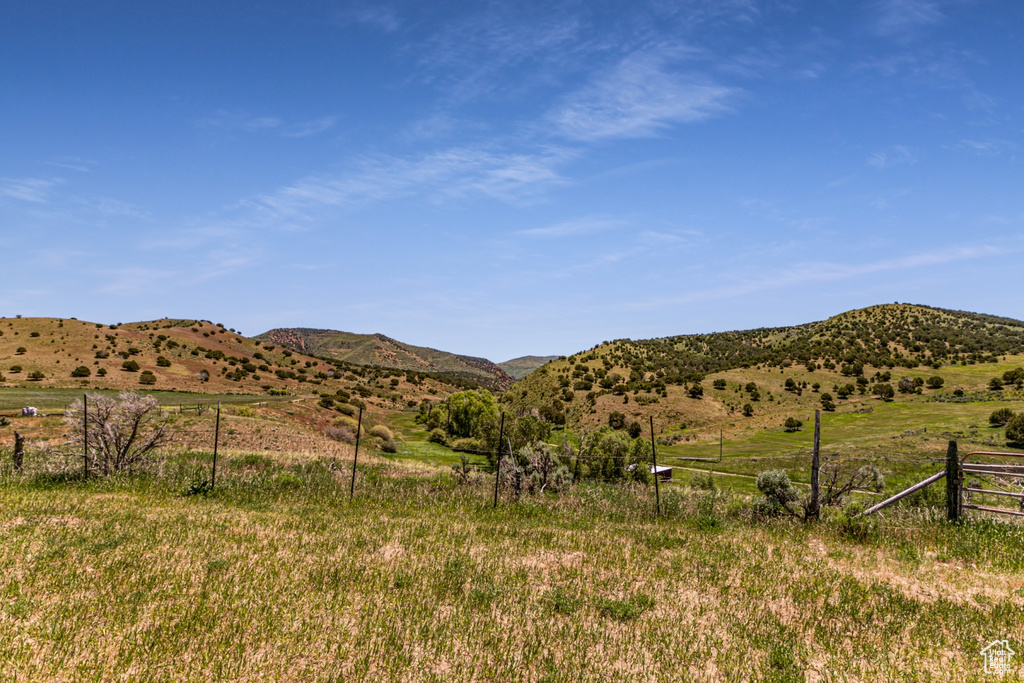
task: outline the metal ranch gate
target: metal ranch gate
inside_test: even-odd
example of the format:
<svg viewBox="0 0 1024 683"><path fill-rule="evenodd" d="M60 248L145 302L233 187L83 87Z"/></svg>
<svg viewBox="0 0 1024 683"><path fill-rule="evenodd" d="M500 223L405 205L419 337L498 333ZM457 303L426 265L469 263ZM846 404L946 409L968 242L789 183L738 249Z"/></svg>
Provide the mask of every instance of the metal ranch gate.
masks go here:
<svg viewBox="0 0 1024 683"><path fill-rule="evenodd" d="M862 515L871 515L907 496L936 482L942 478L946 478L946 497L947 519L956 521L963 517L964 510L975 510L990 513L1024 517L1024 454L986 451L973 451L959 459L957 441L950 441L947 451L945 469L868 509ZM989 459L1017 459L1008 463L980 461L982 457ZM1005 501L1014 502L1014 507L1005 507Z"/></svg>

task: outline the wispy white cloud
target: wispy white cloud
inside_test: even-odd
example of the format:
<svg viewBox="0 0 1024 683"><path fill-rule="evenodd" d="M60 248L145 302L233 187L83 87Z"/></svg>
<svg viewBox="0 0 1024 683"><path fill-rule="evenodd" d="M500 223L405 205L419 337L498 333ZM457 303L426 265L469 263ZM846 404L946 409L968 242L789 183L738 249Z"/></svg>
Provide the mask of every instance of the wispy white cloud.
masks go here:
<svg viewBox="0 0 1024 683"><path fill-rule="evenodd" d="M46 165L82 172L90 172L97 164L97 162L85 159L74 157L64 157L58 159L40 162Z"/></svg>
<svg viewBox="0 0 1024 683"><path fill-rule="evenodd" d="M758 278L734 277L735 284L693 291L683 296L648 300L628 307L638 309L647 309L712 300L727 299L812 283L820 283L853 279L888 272L902 272L913 269L931 267L959 261L974 260L1001 255L1006 250L986 245L978 247L956 247L929 252L923 252L896 258L858 264L845 264L830 262L807 262L791 264L784 270L770 273Z"/></svg>
<svg viewBox="0 0 1024 683"><path fill-rule="evenodd" d="M446 26L423 43L412 47L419 56L422 80L443 90L454 105L498 91L521 90L558 82L565 73L576 70L593 48L581 35L581 22L579 17L558 12L542 16L510 10L508 6L492 4L481 14L476 14Z"/></svg>
<svg viewBox="0 0 1024 683"><path fill-rule="evenodd" d="M608 138L630 138L651 136L673 124L700 121L728 110L730 102L739 94L737 89L719 85L695 74L679 73L671 70L672 54L664 50L631 54L583 88L569 96L562 105L549 114L549 119L561 135L581 141L590 141Z"/></svg>
<svg viewBox="0 0 1024 683"><path fill-rule="evenodd" d="M940 22L945 17L939 8L939 3L932 0L883 0L875 5L874 29L877 34L886 37L902 38L911 35L923 27Z"/></svg>
<svg viewBox="0 0 1024 683"><path fill-rule="evenodd" d="M329 116L296 123L288 123L279 117L269 116L259 116L240 111L231 112L226 110L217 110L214 114L198 122L199 127L220 129L250 133L273 132L288 137L298 138L314 135L325 131L333 127L337 121L337 117Z"/></svg>
<svg viewBox="0 0 1024 683"><path fill-rule="evenodd" d="M147 219L151 217L149 212L141 208L119 200L105 197L79 199L79 203L101 214L108 216L118 216L139 219Z"/></svg>
<svg viewBox="0 0 1024 683"><path fill-rule="evenodd" d="M233 274L255 265L259 261L257 248L227 248L221 247L212 249L201 256L188 262L179 262L172 266L163 265L157 266L140 265L108 268L95 272L94 276L98 283L97 292L107 294L133 295L150 290L156 287L173 284L179 287L201 283Z"/></svg>
<svg viewBox="0 0 1024 683"><path fill-rule="evenodd" d="M912 164L917 162L916 156L910 148L902 145L896 145L887 149L878 151L872 154L867 161L868 164L877 168L882 169L901 164Z"/></svg>
<svg viewBox="0 0 1024 683"><path fill-rule="evenodd" d="M434 200L480 194L506 201L520 201L535 197L538 192L563 181L556 169L573 154L567 150L552 148L533 153L514 153L492 152L475 148L454 148L415 158L382 157L364 160L346 174L309 176L269 194L256 197L242 203L278 218L303 215L307 211L325 207L348 207L406 196L423 195Z"/></svg>
<svg viewBox="0 0 1024 683"><path fill-rule="evenodd" d="M48 201L50 192L61 180L33 178L0 178L0 197L6 197L34 203L44 203Z"/></svg>
<svg viewBox="0 0 1024 683"><path fill-rule="evenodd" d="M342 22L353 23L377 29L386 33L392 33L401 28L401 22L394 8L381 5L368 5L351 8L339 15Z"/></svg>
<svg viewBox="0 0 1024 683"><path fill-rule="evenodd" d="M1008 140L972 140L966 139L959 142L959 147L975 152L981 155L992 156L1016 149L1016 144Z"/></svg>
<svg viewBox="0 0 1024 683"><path fill-rule="evenodd" d="M628 225L624 221L594 218L584 218L559 223L545 227L529 229L520 231L516 234L531 236L551 238L586 235L616 229Z"/></svg>
<svg viewBox="0 0 1024 683"><path fill-rule="evenodd" d="M278 128L283 124L282 120L276 117L268 116L258 116L239 111L232 112L224 110L218 110L210 116L198 122L201 127L218 128L248 132L259 132Z"/></svg>
<svg viewBox="0 0 1024 683"><path fill-rule="evenodd" d="M331 128L337 123L337 117L329 116L287 126L282 133L287 137L299 138L318 134Z"/></svg>

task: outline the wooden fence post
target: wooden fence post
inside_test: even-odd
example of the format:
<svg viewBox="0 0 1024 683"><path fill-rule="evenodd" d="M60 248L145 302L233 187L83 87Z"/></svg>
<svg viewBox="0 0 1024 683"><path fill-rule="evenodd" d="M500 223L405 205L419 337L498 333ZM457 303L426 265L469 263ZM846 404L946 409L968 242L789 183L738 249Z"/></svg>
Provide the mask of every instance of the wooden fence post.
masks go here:
<svg viewBox="0 0 1024 683"><path fill-rule="evenodd" d="M949 442L946 458L946 497L947 519L954 522L960 520L961 506L961 477L957 442L954 440Z"/></svg>
<svg viewBox="0 0 1024 683"><path fill-rule="evenodd" d="M213 458L211 482L211 490L214 488L215 484L219 437L219 429L221 406L220 402L218 402L215 426L215 437L213 453Z"/></svg>
<svg viewBox="0 0 1024 683"><path fill-rule="evenodd" d="M818 519L820 511L820 500L819 496L820 480L820 422L821 415L820 410L815 410L815 422L813 442L812 461L811 484L811 495L807 512L808 519Z"/></svg>
<svg viewBox="0 0 1024 683"><path fill-rule="evenodd" d="M660 476L658 472L656 454L655 436L653 426L653 416L649 416L650 424L651 441L652 449L652 460L654 472L654 476L656 495L656 513L660 516L661 509L660 506L660 495L659 480Z"/></svg>
<svg viewBox="0 0 1024 683"><path fill-rule="evenodd" d="M363 409L361 405L359 409L355 447L351 480L350 487L350 502L354 496L354 487L356 475L356 469L361 433L361 421Z"/></svg>
<svg viewBox="0 0 1024 683"><path fill-rule="evenodd" d="M503 434L505 417L504 411L501 414L501 420L495 472L495 482L493 507L496 508L498 501L498 495L500 476L500 472L502 449Z"/></svg>
<svg viewBox="0 0 1024 683"><path fill-rule="evenodd" d="M13 455L14 469L19 472L22 470L24 455L24 436L16 431L14 432L15 440L15 446Z"/></svg>

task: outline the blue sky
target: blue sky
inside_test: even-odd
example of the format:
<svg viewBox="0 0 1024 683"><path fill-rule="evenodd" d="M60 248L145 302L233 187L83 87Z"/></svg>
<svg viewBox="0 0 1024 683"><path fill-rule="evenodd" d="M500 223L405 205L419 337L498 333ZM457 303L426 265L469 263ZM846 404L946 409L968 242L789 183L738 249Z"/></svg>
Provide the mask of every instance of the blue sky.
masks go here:
<svg viewBox="0 0 1024 683"><path fill-rule="evenodd" d="M906 301L1024 318L1020 262L1024 251L1024 94L1022 90L1024 3L949 0L809 1L362 3L332 2L15 2L5 3L0 29L0 229L3 235L0 312L118 322L168 316L210 319L249 334L287 325L385 333L402 341L500 360L524 354L570 353L607 340L801 323L879 302Z"/></svg>

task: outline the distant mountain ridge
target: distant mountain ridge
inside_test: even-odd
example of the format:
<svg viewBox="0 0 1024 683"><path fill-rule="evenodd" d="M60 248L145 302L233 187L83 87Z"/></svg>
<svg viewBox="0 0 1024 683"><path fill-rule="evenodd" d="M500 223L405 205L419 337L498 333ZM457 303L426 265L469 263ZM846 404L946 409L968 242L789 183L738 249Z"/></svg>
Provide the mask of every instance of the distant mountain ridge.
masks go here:
<svg viewBox="0 0 1024 683"><path fill-rule="evenodd" d="M445 374L460 378L473 380L496 389L505 390L516 381L501 366L483 358L455 354L435 349L407 344L381 334L359 334L335 330L310 328L275 328L253 338L285 346L299 352L358 364Z"/></svg>
<svg viewBox="0 0 1024 683"><path fill-rule="evenodd" d="M536 369L552 361L559 359L561 356L523 356L521 357L512 359L496 364L500 367L508 374L516 380L522 379Z"/></svg>

